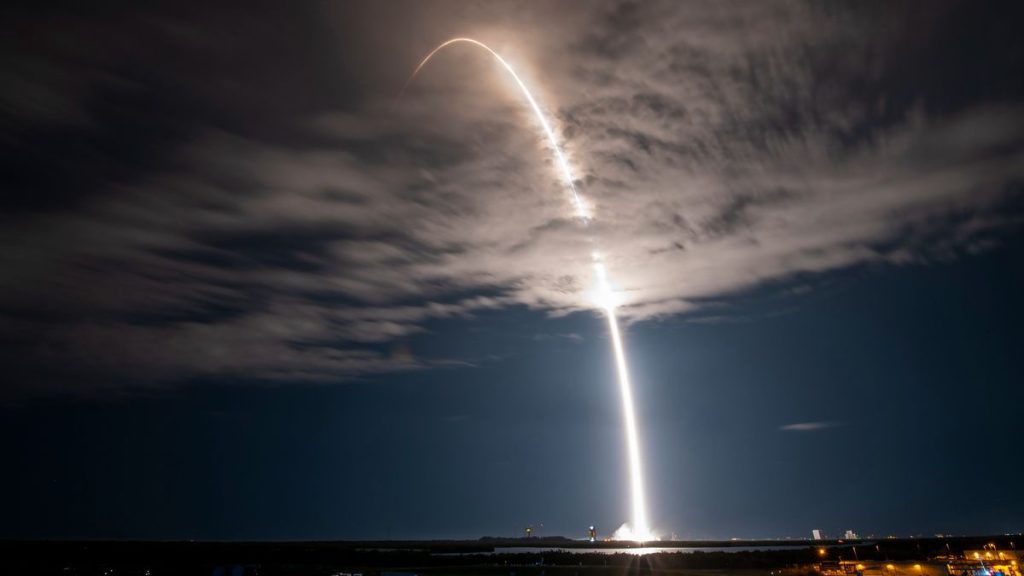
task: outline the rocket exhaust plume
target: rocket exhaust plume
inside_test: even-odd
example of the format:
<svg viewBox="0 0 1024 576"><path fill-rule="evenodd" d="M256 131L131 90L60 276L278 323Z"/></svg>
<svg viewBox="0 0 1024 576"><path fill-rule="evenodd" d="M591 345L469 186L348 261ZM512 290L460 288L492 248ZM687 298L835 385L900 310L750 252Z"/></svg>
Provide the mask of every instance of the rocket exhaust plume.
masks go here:
<svg viewBox="0 0 1024 576"><path fill-rule="evenodd" d="M616 295L612 289L601 254L595 251L591 257L597 283L597 303L605 313L610 334L622 404L627 443L632 513L632 525L625 525L615 534L623 539L645 541L653 539L647 518L639 439L631 383L623 343L616 312ZM551 149L566 187L571 194L575 215L582 223L588 224L590 216L578 192L570 165L566 159L556 136L533 95L509 63L498 53L482 42L468 37L458 37L447 40L436 47L423 58L403 86L400 97L423 68L437 53L450 46L457 44L468 44L486 51L499 63L515 82L534 114Z"/></svg>

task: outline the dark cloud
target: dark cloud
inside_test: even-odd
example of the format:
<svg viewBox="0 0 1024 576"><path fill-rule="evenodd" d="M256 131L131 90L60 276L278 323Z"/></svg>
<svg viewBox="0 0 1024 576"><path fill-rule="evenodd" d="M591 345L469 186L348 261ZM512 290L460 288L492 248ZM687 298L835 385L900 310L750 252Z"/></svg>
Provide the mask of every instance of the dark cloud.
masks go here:
<svg viewBox="0 0 1024 576"><path fill-rule="evenodd" d="M589 309L591 238L600 244L631 320L687 312L738 291L871 262L904 264L983 250L1022 218L1019 199L1024 162L1021 45L1011 8L977 3L907 3L894 6L752 2L727 5L607 2L547 5L531 3L284 6L274 3L207 7L157 4L136 10L63 8L15 10L16 31L0 42L3 196L0 295L5 362L21 375L19 388L66 386L68 382L162 385L200 375L279 381L332 381L380 371L422 368L453 362L393 353L393 346L431 321L520 304L560 314ZM393 97L418 56L451 34L468 34L492 43L521 71L555 121L596 218L587 230L572 221L564 191L533 119L487 55L459 46L434 60L400 102Z"/></svg>

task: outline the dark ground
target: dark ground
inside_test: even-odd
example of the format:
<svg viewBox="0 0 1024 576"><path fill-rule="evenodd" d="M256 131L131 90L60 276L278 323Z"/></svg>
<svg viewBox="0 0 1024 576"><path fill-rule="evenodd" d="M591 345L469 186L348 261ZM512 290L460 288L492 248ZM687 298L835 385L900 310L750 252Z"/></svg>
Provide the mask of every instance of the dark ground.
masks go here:
<svg viewBox="0 0 1024 576"><path fill-rule="evenodd" d="M817 547L826 545L832 558L853 558L853 545L860 560L922 560L994 543L1002 549L1013 549L1021 537L1007 536L863 540L854 543L837 541L739 541L657 542L655 546L674 548L743 548L761 546L782 548L773 550L701 551L690 553L663 552L645 555L597 553L585 549L626 547L621 542L595 543L558 539L486 539L471 541L216 542L66 541L0 541L0 572L5 574L118 575L191 575L238 576L254 574L323 576L343 573L384 574L533 575L690 574L707 576L805 573L818 560ZM579 551L549 551L541 553L514 553L502 550L509 547L583 548Z"/></svg>

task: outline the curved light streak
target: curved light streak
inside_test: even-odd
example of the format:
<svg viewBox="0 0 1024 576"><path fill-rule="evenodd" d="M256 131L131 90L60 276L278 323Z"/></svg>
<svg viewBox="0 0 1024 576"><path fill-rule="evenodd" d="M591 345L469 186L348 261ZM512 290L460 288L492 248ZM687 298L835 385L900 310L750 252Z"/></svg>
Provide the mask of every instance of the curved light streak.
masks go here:
<svg viewBox="0 0 1024 576"><path fill-rule="evenodd" d="M616 296L609 283L607 271L600 254L595 251L592 255L592 262L598 285L598 293L595 299L605 313L611 338L626 430L630 482L631 488L632 524L626 531L630 540L645 541L653 539L647 518L639 439L631 383L623 343L616 312ZM458 37L447 40L436 47L423 58L407 80L401 91L401 95L424 67L437 53L454 44L467 43L485 50L505 69L517 85L533 112L553 152L566 186L571 193L576 217L585 224L589 222L590 216L575 184L573 173L554 132L533 95L509 63L499 54L483 42L467 37Z"/></svg>
<svg viewBox="0 0 1024 576"><path fill-rule="evenodd" d="M437 53L447 47L457 43L468 43L486 50L509 74L518 86L534 113L553 151L558 165L567 186L571 192L577 217L585 222L589 219L589 215L578 193L572 171L562 151L557 138L536 100L525 84L506 60L487 45L472 38L458 37L446 41L439 45L424 57L408 79L402 89L402 95L420 71L432 58Z"/></svg>

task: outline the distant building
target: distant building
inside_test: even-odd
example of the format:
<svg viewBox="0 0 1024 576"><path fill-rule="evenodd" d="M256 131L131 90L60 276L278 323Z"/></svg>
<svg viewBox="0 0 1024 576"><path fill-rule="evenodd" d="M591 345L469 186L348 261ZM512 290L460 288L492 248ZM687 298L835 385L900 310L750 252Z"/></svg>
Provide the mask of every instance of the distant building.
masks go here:
<svg viewBox="0 0 1024 576"><path fill-rule="evenodd" d="M812 531L813 539L816 540L822 540L823 538L820 530L818 529L813 529Z"/></svg>
<svg viewBox="0 0 1024 576"><path fill-rule="evenodd" d="M845 532L844 538L847 540L858 540L859 536L853 531L848 529Z"/></svg>

